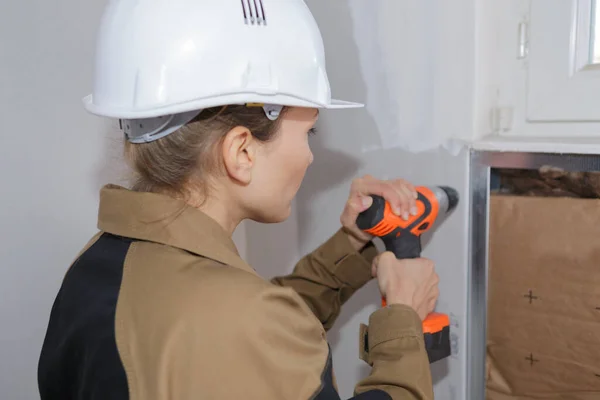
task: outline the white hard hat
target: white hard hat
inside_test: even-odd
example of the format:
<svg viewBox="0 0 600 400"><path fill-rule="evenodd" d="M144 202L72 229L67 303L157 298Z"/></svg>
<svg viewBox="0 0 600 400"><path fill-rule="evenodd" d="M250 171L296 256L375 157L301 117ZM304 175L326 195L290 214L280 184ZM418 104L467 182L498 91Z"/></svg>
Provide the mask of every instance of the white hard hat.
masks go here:
<svg viewBox="0 0 600 400"><path fill-rule="evenodd" d="M155 140L177 129L195 117L202 109L229 104L261 104L269 118L276 119L283 105L332 109L361 107L361 104L332 99L326 70L323 43L319 29L310 11L303 0L110 0L100 24L96 52L93 93L83 99L86 109L93 114L120 119L122 128L131 141L140 142Z"/></svg>

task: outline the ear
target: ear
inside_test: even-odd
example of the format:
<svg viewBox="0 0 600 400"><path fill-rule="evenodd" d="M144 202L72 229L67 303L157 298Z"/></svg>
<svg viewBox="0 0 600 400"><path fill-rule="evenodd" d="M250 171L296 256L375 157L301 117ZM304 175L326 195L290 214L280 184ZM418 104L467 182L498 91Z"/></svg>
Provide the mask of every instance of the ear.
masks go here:
<svg viewBox="0 0 600 400"><path fill-rule="evenodd" d="M226 134L222 143L222 153L224 165L228 175L236 181L244 185L248 185L252 178L252 170L256 161L256 141L249 130L245 127L239 126L232 129Z"/></svg>

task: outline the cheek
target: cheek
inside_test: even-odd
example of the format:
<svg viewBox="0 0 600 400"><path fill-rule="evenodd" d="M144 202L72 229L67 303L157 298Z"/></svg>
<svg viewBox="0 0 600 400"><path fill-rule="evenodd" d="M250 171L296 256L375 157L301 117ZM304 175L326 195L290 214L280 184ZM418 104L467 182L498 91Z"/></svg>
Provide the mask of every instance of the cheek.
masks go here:
<svg viewBox="0 0 600 400"><path fill-rule="evenodd" d="M292 145L281 160L282 171L286 171L282 177L283 181L281 183L294 192L299 188L306 173L308 167L312 162L314 157L307 143L300 142L296 142L293 147Z"/></svg>
<svg viewBox="0 0 600 400"><path fill-rule="evenodd" d="M308 167L313 161L314 157L311 150L306 137L299 136L295 137L288 137L286 141L273 153L269 157L269 161L262 166L265 179L268 175L273 189L281 193L285 192L289 195L295 194L302 182Z"/></svg>

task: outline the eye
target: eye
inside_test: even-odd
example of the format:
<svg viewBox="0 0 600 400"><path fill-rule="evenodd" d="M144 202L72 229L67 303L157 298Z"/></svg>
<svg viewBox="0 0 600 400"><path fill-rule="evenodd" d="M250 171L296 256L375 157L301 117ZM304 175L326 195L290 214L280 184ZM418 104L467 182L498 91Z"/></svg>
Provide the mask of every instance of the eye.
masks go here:
<svg viewBox="0 0 600 400"><path fill-rule="evenodd" d="M310 136L316 135L317 133L317 129L313 127L314 128L309 129L308 134Z"/></svg>

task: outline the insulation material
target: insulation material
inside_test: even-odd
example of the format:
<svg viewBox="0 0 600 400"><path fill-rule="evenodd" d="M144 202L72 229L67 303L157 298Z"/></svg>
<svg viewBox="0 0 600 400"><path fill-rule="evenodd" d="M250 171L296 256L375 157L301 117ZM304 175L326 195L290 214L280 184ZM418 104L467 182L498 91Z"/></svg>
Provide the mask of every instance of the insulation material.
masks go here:
<svg viewBox="0 0 600 400"><path fill-rule="evenodd" d="M487 389L487 400L524 400L543 399L600 400L600 200L568 197L538 197L495 194L490 197L490 218L488 298Z"/></svg>
<svg viewBox="0 0 600 400"><path fill-rule="evenodd" d="M500 170L501 192L533 196L564 197L591 198L600 198L600 174L596 172L570 172L548 166L544 166L538 170L506 169Z"/></svg>

